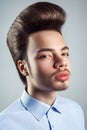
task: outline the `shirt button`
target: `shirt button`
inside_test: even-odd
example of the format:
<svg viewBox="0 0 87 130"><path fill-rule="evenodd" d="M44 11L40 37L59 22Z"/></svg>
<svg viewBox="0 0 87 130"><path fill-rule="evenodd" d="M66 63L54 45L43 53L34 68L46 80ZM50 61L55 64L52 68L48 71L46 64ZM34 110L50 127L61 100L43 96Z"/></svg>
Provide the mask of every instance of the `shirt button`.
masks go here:
<svg viewBox="0 0 87 130"><path fill-rule="evenodd" d="M54 125L52 125L52 128L54 128Z"/></svg>

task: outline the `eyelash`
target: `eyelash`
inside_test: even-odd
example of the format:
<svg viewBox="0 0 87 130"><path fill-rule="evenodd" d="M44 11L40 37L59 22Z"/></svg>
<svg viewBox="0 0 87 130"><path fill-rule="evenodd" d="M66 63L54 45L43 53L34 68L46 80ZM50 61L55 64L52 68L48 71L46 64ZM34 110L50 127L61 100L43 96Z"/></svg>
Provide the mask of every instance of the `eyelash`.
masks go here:
<svg viewBox="0 0 87 130"><path fill-rule="evenodd" d="M68 58L69 54L70 53L65 52L67 53L62 53L62 56L67 56Z"/></svg>
<svg viewBox="0 0 87 130"><path fill-rule="evenodd" d="M36 58L41 59L52 58L53 56L49 54L43 54L39 56ZM61 55L65 57L69 57L69 52L65 52L61 54Z"/></svg>
<svg viewBox="0 0 87 130"><path fill-rule="evenodd" d="M42 55L38 57L40 58L38 59L44 59L49 57L53 57L50 55Z"/></svg>

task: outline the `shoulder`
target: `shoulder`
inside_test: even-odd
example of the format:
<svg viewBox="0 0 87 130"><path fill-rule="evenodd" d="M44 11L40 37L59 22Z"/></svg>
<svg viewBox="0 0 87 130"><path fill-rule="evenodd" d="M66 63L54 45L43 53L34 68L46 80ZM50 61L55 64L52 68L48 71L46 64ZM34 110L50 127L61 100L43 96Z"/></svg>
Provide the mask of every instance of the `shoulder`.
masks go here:
<svg viewBox="0 0 87 130"><path fill-rule="evenodd" d="M0 120L2 116L3 117L5 115L9 115L13 113L17 113L16 112L23 109L22 105L20 101L20 99L17 100L10 105L4 110L0 113Z"/></svg>
<svg viewBox="0 0 87 130"><path fill-rule="evenodd" d="M65 116L69 116L71 118L72 116L72 119L77 120L79 120L80 123L81 121L84 122L84 113L82 107L80 106L81 105L74 101L73 100L58 96L57 99L57 107L61 113L65 115Z"/></svg>
<svg viewBox="0 0 87 130"><path fill-rule="evenodd" d="M14 128L16 128L17 121L18 123L19 121L22 117L21 118L22 114L23 116L24 108L19 98L18 100L17 100L14 102L4 110L0 113L0 130L2 129L5 130L7 129L12 130L13 129L14 130Z"/></svg>
<svg viewBox="0 0 87 130"><path fill-rule="evenodd" d="M33 121L32 123L33 118L31 113L27 111L21 102L21 100L18 100L16 101L10 105L10 106L0 113L0 130L17 130L15 129L19 130L18 129L24 130L28 128L25 126L27 126L30 128L32 128L33 124L32 125ZM28 125L30 123L29 127Z"/></svg>
<svg viewBox="0 0 87 130"><path fill-rule="evenodd" d="M77 104L77 102L67 98L58 96L57 99L59 105L62 109L62 110L70 112L68 111L70 111L76 114L79 113L77 114L82 114L83 116L83 112L82 108L78 102Z"/></svg>
<svg viewBox="0 0 87 130"><path fill-rule="evenodd" d="M68 122L77 126L80 126L78 127L77 128L77 129L80 128L85 130L85 126L84 113L82 107L76 102L70 99L64 98L65 97L60 97L58 96L56 101L57 107L57 108L60 112L62 117L64 118L62 119L66 118L64 119L68 121Z"/></svg>
<svg viewBox="0 0 87 130"><path fill-rule="evenodd" d="M77 102L71 99L59 96L57 98L58 102L62 103L61 104L74 105L77 107L80 106Z"/></svg>

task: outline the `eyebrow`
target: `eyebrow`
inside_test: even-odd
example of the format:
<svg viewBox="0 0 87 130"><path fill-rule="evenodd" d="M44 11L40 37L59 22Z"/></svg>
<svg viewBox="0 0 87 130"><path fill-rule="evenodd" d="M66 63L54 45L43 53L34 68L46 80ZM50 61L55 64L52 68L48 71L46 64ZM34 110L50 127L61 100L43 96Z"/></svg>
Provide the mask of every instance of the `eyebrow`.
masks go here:
<svg viewBox="0 0 87 130"><path fill-rule="evenodd" d="M52 51L50 52L54 51L54 49L48 48L43 48L39 50L38 49L37 53L41 52L50 51ZM65 50L69 50L69 47L68 46L64 46L61 50L61 51Z"/></svg>
<svg viewBox="0 0 87 130"><path fill-rule="evenodd" d="M69 50L69 48L70 47L66 46L61 49L62 50Z"/></svg>

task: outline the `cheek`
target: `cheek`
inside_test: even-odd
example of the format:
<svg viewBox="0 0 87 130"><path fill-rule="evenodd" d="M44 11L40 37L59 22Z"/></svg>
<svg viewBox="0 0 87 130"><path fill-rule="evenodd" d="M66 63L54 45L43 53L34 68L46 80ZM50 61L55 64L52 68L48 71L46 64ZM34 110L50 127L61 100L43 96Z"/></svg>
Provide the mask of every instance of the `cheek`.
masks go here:
<svg viewBox="0 0 87 130"><path fill-rule="evenodd" d="M71 69L71 62L69 61L67 61L67 66L70 71Z"/></svg>
<svg viewBox="0 0 87 130"><path fill-rule="evenodd" d="M47 74L45 75L51 74L52 68L52 63L50 62L41 62L37 64L37 68L38 72L42 73L43 74Z"/></svg>

